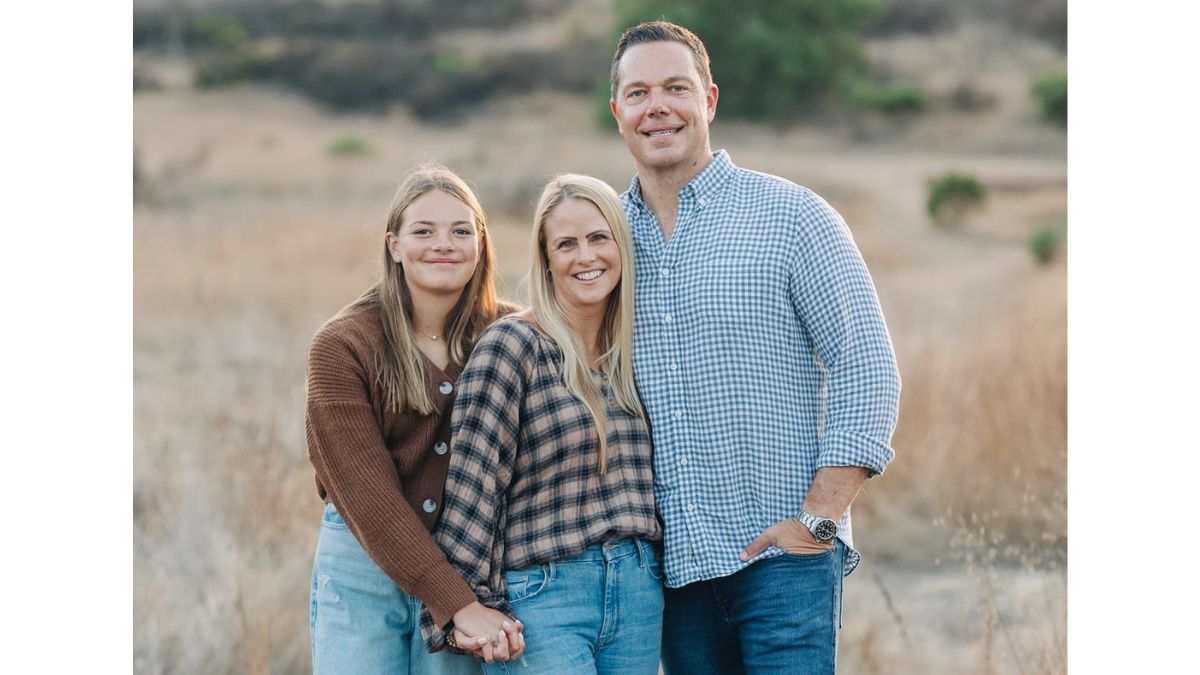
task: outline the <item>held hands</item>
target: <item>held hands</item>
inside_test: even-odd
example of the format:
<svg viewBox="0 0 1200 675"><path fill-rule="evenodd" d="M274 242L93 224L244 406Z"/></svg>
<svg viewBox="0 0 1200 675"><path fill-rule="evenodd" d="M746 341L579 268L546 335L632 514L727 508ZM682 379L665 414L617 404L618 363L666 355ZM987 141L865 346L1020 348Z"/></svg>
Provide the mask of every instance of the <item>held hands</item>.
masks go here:
<svg viewBox="0 0 1200 675"><path fill-rule="evenodd" d="M817 542L808 528L793 518L789 517L767 528L746 547L739 555L739 559L744 562L761 553L769 547L773 545L789 553L798 554L818 554L827 551L833 547L833 540L823 543Z"/></svg>
<svg viewBox="0 0 1200 675"><path fill-rule="evenodd" d="M490 664L496 661L514 660L520 657L524 650L523 626L518 620L510 619L502 613L486 607L476 601L458 611L453 618L454 627L453 637L457 647L478 657Z"/></svg>

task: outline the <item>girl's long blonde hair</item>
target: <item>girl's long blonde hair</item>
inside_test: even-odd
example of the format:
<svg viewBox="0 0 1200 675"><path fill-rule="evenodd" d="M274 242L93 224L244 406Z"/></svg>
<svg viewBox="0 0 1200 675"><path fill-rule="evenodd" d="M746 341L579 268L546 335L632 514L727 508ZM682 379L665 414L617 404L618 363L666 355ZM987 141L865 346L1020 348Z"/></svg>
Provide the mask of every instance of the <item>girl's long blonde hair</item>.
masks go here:
<svg viewBox="0 0 1200 675"><path fill-rule="evenodd" d="M536 207L531 245L531 264L527 280L530 291L530 317L558 346L562 354L565 387L587 406L595 423L599 442L598 465L601 475L607 470L607 403L591 376L586 346L563 312L556 298L545 246L545 228L548 217L554 209L568 199L583 199L595 205L608 223L620 254L621 278L609 297L598 337L600 354L598 366L607 374L618 405L628 412L644 419L645 415L635 385L632 364L634 278L632 245L627 219L616 192L605 182L592 177L575 174L563 174L549 180Z"/></svg>
<svg viewBox="0 0 1200 675"><path fill-rule="evenodd" d="M426 164L410 172L400 183L389 210L386 232L398 235L405 209L416 199L433 190L439 190L459 200L472 211L481 252L474 273L447 317L443 330L448 348L450 363L459 368L463 367L480 333L497 317L498 309L493 275L494 256L483 209L469 186L451 170L439 164ZM385 338L383 353L377 356L379 378L385 409L398 414L408 407L425 415L434 413L435 407L429 393L430 374L417 346L412 321L412 300L401 265L393 261L385 243L383 249L383 272L380 280L338 314L344 314L371 309L379 309Z"/></svg>

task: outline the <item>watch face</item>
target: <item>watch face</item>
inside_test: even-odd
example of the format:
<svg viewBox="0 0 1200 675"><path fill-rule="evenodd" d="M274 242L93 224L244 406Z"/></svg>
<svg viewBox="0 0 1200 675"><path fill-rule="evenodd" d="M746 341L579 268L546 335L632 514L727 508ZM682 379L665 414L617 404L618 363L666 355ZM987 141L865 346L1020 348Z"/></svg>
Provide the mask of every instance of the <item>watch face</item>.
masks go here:
<svg viewBox="0 0 1200 675"><path fill-rule="evenodd" d="M814 535L817 540L822 541L829 541L837 534L837 525L833 520L827 519L823 519L816 524Z"/></svg>

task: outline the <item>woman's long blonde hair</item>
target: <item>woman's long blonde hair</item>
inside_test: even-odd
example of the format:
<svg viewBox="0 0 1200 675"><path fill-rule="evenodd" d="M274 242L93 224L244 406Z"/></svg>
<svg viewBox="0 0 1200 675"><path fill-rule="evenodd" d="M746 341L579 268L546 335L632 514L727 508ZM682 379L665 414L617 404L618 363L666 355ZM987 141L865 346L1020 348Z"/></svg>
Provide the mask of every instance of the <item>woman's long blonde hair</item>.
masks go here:
<svg viewBox="0 0 1200 675"><path fill-rule="evenodd" d="M459 200L473 212L480 249L477 265L461 296L448 315L443 329L452 365L462 369L481 332L497 317L498 309L493 275L494 256L483 210L476 196L463 180L451 170L439 164L426 164L408 173L400 184L390 207L385 233L398 234L405 209L416 199L433 190L439 190ZM383 271L381 279L339 314L344 314L371 309L379 309L385 338L383 353L377 356L379 378L385 409L398 414L408 407L426 415L434 412L435 407L428 391L431 376L417 347L412 320L412 299L401 265L392 259L385 242L382 255Z"/></svg>
<svg viewBox="0 0 1200 675"><path fill-rule="evenodd" d="M562 354L565 387L585 404L594 419L599 441L598 466L602 475L607 469L607 403L591 376L586 346L563 312L556 298L545 246L545 226L551 212L568 199L584 199L598 208L610 227L621 258L621 278L609 298L598 337L600 354L598 365L608 376L617 403L625 410L644 419L644 412L635 385L632 364L634 278L632 245L627 219L616 192L605 182L592 177L575 174L563 174L549 180L536 207L531 245L531 265L527 280L530 291L530 317L558 346Z"/></svg>

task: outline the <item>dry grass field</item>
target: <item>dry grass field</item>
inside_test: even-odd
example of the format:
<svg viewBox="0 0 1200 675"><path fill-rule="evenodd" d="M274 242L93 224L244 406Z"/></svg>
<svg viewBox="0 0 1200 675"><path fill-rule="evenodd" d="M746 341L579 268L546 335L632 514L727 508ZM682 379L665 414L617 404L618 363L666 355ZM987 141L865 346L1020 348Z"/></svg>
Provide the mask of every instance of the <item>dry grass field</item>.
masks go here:
<svg viewBox="0 0 1200 675"><path fill-rule="evenodd" d="M186 64L156 57L152 64L167 87L134 96L134 138L138 174L134 212L134 664L136 673L307 673L309 573L321 513L303 436L304 354L313 330L372 281L385 212L397 180L413 163L438 159L473 182L492 218L506 295L517 299L533 198L548 175L565 170L595 174L623 190L633 169L616 130L596 128L590 100L539 93L488 103L454 126L418 123L401 108L379 115L333 115L294 95L251 85L204 92L188 87ZM979 26L967 26L933 40L890 39L872 42L870 53L938 91L967 79L998 98L995 108L970 114L936 110L916 120L778 129L716 120L713 147L728 149L737 163L786 177L821 192L846 217L875 277L905 379L895 461L884 476L870 482L855 508L857 539L866 561L847 581L839 662L846 673L1058 673L1066 671L1066 261L1038 266L1025 246L1030 233L1046 224L1066 225L1066 132L1039 121L1026 82L1059 58L1051 48ZM985 208L958 230L938 229L924 213L927 180L950 169L970 171L992 188ZM342 134L354 134L370 147L360 156L334 156L327 146Z"/></svg>

